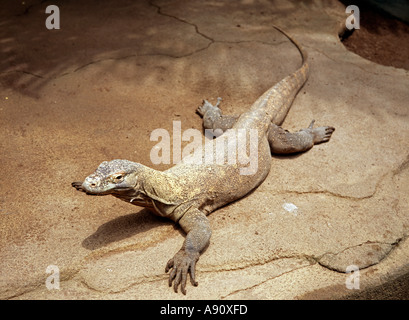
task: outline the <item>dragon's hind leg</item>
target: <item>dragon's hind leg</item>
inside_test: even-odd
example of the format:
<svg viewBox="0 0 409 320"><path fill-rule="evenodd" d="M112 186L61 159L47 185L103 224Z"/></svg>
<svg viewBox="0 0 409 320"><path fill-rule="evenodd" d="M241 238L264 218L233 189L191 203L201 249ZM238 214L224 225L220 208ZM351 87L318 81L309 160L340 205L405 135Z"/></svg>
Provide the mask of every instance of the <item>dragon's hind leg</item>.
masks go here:
<svg viewBox="0 0 409 320"><path fill-rule="evenodd" d="M270 146L272 154L287 154L303 152L309 150L316 144L329 141L330 138L335 128L328 126L313 128L314 123L314 119L308 128L292 133L272 123L270 125L267 136ZM197 113L203 118L203 125L204 129L212 129L214 136L217 136L228 129L232 128L239 116L223 115L219 106L222 99L218 97L217 102L214 106L206 100L204 100L202 105L197 109Z"/></svg>
<svg viewBox="0 0 409 320"><path fill-rule="evenodd" d="M232 127L238 118L237 116L223 115L221 110L219 106L222 99L218 97L217 102L214 106L206 100L204 100L202 106L198 107L197 112L203 119L203 125L204 129L211 129L215 134L221 131L223 132Z"/></svg>
<svg viewBox="0 0 409 320"><path fill-rule="evenodd" d="M271 123L268 134L268 139L272 154L288 154L302 152L309 150L316 144L329 141L330 138L335 129L335 128L329 126L314 128L313 127L315 121L313 120L308 128L292 133L272 123Z"/></svg>

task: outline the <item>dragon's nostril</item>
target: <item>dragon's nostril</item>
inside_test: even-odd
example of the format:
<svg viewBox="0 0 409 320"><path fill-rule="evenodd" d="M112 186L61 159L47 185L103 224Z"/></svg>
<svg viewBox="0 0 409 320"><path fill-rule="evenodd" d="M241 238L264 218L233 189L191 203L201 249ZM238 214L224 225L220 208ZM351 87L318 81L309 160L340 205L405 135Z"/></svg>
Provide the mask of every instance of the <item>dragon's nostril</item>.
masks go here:
<svg viewBox="0 0 409 320"><path fill-rule="evenodd" d="M94 188L96 187L96 183L91 183L90 186Z"/></svg>

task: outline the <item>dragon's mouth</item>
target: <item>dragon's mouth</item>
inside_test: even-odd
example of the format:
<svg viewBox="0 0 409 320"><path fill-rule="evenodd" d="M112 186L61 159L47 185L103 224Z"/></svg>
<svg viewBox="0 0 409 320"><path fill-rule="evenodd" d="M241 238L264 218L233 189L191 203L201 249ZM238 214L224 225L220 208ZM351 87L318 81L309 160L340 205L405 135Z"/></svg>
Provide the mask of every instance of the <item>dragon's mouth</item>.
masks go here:
<svg viewBox="0 0 409 320"><path fill-rule="evenodd" d="M77 190L85 193L88 195L95 195L100 196L112 194L120 194L134 189L130 188L132 187L118 187L118 186L111 188L103 190L96 188L88 187L88 185L87 185L82 182L72 182L72 186Z"/></svg>
<svg viewBox="0 0 409 320"><path fill-rule="evenodd" d="M79 191L86 193L87 195L91 195L100 196L107 195L111 193L110 190L99 190L95 188L87 188L87 186L85 186L83 182L72 182L72 184L71 185Z"/></svg>
<svg viewBox="0 0 409 320"><path fill-rule="evenodd" d="M116 187L111 190L118 191L129 191L134 189L131 187Z"/></svg>

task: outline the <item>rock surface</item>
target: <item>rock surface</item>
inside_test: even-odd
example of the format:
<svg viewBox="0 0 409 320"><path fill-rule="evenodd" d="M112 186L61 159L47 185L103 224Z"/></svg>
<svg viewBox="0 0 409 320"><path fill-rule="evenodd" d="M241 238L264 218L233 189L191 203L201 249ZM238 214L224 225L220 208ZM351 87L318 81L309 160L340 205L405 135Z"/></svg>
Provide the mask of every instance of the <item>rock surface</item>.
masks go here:
<svg viewBox="0 0 409 320"><path fill-rule="evenodd" d="M47 2L34 1L10 2L1 10L0 109L1 188L0 203L0 299L267 299L340 298L388 282L408 272L409 188L409 76L408 71L372 63L345 49L338 37L346 18L345 7L337 2L314 1L308 4L285 1L263 2L139 1L100 2L88 1L80 6L71 1L60 5L61 30L48 30L45 26ZM311 76L297 98L284 124L285 129L296 130L316 119L318 124L337 127L330 142L315 147L303 155L272 158L272 170L263 184L247 197L210 214L213 233L210 245L197 264L198 287L188 286L186 297L167 287L166 262L181 246L184 234L169 221L153 216L145 209L131 206L112 197L88 197L74 190L69 183L90 174L100 162L117 158L130 159L163 171L172 164L152 165L149 154L157 142L150 140L150 133L158 127L172 132L172 120L181 121L182 129L201 128L201 120L194 112L203 99L214 101L219 95L224 99L222 107L226 113L237 114L245 110L268 87L296 69L300 62L299 54L292 44L273 28L277 24L298 39L310 54ZM346 268L354 264L360 269L360 290L348 290ZM47 268L56 265L60 272L60 290L47 290Z"/></svg>

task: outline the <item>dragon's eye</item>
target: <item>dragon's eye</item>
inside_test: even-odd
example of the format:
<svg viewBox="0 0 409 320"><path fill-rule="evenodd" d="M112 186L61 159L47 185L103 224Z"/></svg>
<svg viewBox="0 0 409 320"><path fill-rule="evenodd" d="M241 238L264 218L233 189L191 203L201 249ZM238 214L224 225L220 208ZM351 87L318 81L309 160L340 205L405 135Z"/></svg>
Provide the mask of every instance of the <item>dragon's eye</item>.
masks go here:
<svg viewBox="0 0 409 320"><path fill-rule="evenodd" d="M113 176L113 178L115 181L119 181L123 180L124 176L123 174L117 174Z"/></svg>

